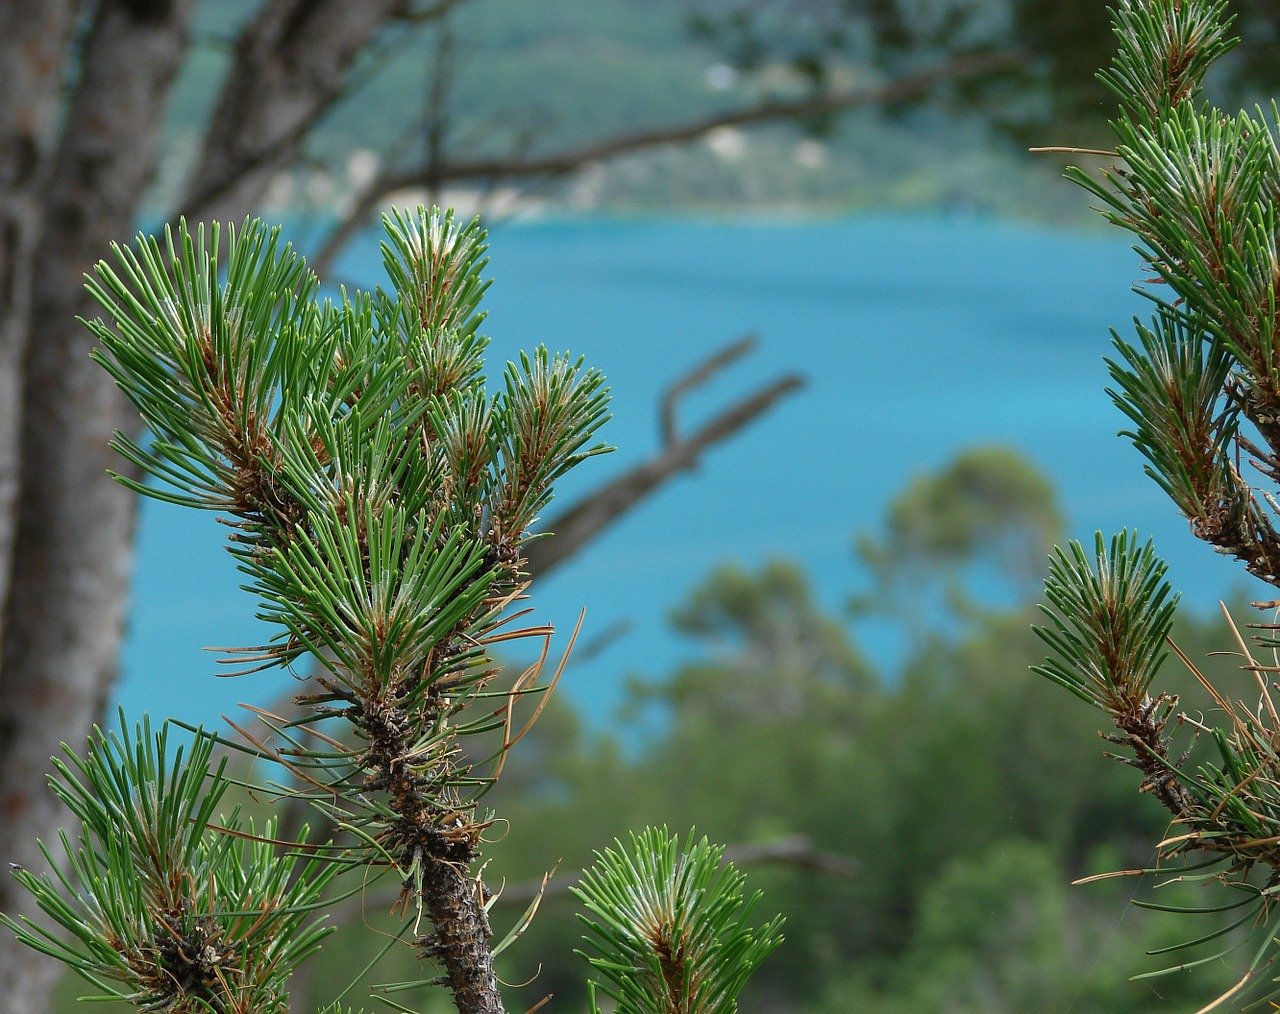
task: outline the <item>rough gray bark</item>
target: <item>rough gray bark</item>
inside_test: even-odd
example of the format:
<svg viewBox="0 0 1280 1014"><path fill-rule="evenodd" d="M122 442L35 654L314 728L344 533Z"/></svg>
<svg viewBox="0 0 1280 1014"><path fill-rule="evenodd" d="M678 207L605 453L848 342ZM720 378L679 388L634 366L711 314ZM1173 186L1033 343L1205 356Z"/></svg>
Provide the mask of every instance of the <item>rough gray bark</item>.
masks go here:
<svg viewBox="0 0 1280 1014"><path fill-rule="evenodd" d="M275 173L295 162L308 132L346 88L355 59L389 18L408 9L410 0L271 0L238 36L231 68L210 124L202 152L180 210L189 217L204 220L239 220L255 205Z"/></svg>
<svg viewBox="0 0 1280 1014"><path fill-rule="evenodd" d="M0 5L0 79L7 95L0 105L0 625L7 593L11 562L20 455L19 432L21 413L21 364L29 326L32 262L42 218L39 183L54 116L76 4L75 0L10 0Z"/></svg>
<svg viewBox="0 0 1280 1014"><path fill-rule="evenodd" d="M119 464L107 446L112 431L131 422L123 399L87 355L93 341L75 317L89 311L81 277L110 244L132 230L141 197L154 170L164 100L184 52L194 0L101 0L81 56L81 73L42 195L46 224L33 258L32 331L25 358L20 487L11 597L8 604L0 708L0 860L38 869L43 864L34 839L55 840L63 815L44 780L60 741L77 744L99 716L114 675L132 553L134 496L105 476L106 467ZM7 1014L32 1014L43 1010L59 967L0 933L0 992ZM0 909L11 915L25 914L30 899L5 875L0 878Z"/></svg>
<svg viewBox="0 0 1280 1014"><path fill-rule="evenodd" d="M459 1014L505 1014L498 980L494 971L488 922L480 895L481 887L468 871L443 863L436 863L428 872L428 880L423 893L434 927L428 952L442 963Z"/></svg>

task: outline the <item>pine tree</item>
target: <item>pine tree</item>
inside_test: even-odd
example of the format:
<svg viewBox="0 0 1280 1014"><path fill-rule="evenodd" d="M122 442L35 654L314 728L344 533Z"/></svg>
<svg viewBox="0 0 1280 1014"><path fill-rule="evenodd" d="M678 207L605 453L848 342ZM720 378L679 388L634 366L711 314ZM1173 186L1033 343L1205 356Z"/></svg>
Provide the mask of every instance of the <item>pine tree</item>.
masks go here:
<svg viewBox="0 0 1280 1014"><path fill-rule="evenodd" d="M1205 75L1232 49L1231 18L1222 0L1121 0L1112 16L1119 52L1101 77L1121 103L1113 126L1116 164L1095 178L1077 169L1068 174L1100 201L1107 220L1131 233L1151 278L1142 291L1154 307L1150 321L1136 320L1132 339L1115 334L1111 397L1132 423L1127 435L1146 460L1146 470L1188 519L1193 533L1270 585L1280 588L1279 503L1269 490L1280 480L1280 353L1277 349L1277 289L1280 284L1280 155L1275 138L1276 107L1229 114L1202 98ZM1276 998L1280 932L1271 904L1280 879L1280 724L1269 667L1254 662L1254 649L1280 646L1271 624L1235 645L1251 678L1248 701L1210 684L1168 638L1177 602L1152 544L1124 531L1108 541L1099 533L1091 550L1074 543L1054 554L1046 587L1048 623L1038 631L1053 653L1037 672L1106 714L1115 728L1107 736L1142 776L1141 788L1168 809L1175 823L1157 849L1156 874L1172 879L1198 879L1226 884L1236 899L1182 912L1212 914L1212 928L1173 952L1175 964L1160 974L1243 951L1243 974L1234 987L1209 1005ZM1174 693L1155 688L1161 665L1172 651L1217 704L1210 716L1184 714Z"/></svg>
<svg viewBox="0 0 1280 1014"><path fill-rule="evenodd" d="M93 735L85 756L58 761L52 786L81 827L62 835L53 877L14 872L55 926L8 922L24 943L64 961L105 996L129 1000L141 1009L228 1014L283 1010L291 971L322 943L329 882L347 873L359 892L378 874L397 877L407 918L401 932L424 960L436 962L460 1012L488 1014L504 1010L493 958L519 936L519 927L495 944L481 862L484 833L497 819L480 805L512 749L542 710L519 708L525 698L551 690L539 664L505 682L493 652L520 637L550 641L550 627L513 627L529 585L523 552L560 476L607 447L593 441L609 410L603 377L580 360L539 348L507 366L497 393L487 391L483 359L485 236L477 223L421 209L386 217L383 259L391 289L320 300L317 279L276 230L250 220L240 229L178 229L114 250L114 263L98 264L88 286L109 320L87 322L100 344L96 357L139 412L150 433L142 442L117 433L114 447L150 481L117 477L139 493L218 514L230 528L229 547L274 634L261 645L229 653L241 673L308 662L325 670L293 721L253 708L260 729L232 724L236 737L183 726L193 742L175 749L169 723L154 733L148 721ZM596 967L619 986L623 1011L731 1012L745 977L778 943L777 920L755 930L742 923L741 878L705 840L681 852L678 840L651 828L633 843L634 863L606 851L582 892L599 921ZM275 821L257 827L223 802L232 779L216 752L237 751L279 772L253 789L257 796L306 800L336 835L328 842L280 841ZM392 1009L409 1010L382 992L377 998Z"/></svg>

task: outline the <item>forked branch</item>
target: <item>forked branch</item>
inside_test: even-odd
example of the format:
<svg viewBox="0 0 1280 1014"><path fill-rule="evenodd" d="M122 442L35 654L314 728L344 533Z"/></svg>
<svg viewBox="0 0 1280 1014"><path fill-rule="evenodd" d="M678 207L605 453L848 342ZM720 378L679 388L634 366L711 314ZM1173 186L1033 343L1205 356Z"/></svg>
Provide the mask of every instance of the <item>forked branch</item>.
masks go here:
<svg viewBox="0 0 1280 1014"><path fill-rule="evenodd" d="M784 398L802 389L806 380L799 374L785 374L728 407L691 433L681 436L676 425L676 407L681 399L754 348L757 340L749 335L725 347L670 385L660 401L659 426L664 445L657 453L582 498L578 502L540 526L542 530L554 533L554 538L533 540L525 550L530 572L539 576L575 554L676 475L695 468L706 452L726 440L769 411Z"/></svg>

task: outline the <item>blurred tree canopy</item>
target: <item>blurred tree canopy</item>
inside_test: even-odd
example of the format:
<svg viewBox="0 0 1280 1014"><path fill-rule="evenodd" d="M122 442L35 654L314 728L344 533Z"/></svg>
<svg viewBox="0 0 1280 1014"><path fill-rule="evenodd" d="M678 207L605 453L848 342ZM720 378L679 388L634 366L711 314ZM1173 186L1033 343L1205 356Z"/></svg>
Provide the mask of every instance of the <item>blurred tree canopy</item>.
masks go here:
<svg viewBox="0 0 1280 1014"><path fill-rule="evenodd" d="M943 54L957 56L1005 51L1019 54L1006 73L966 79L943 91L953 110L975 113L1024 141L1090 146L1110 137L1106 124L1111 102L1094 76L1115 49L1108 4L1100 2L1060 2L1056 0L693 0L688 22L694 35L721 47L727 59L746 72L759 72L775 63L787 63L811 89L827 89L853 66L869 64L885 72L898 72ZM1269 94L1280 81L1274 50L1280 27L1280 8L1271 0L1243 0L1232 5L1244 44L1220 70L1211 90L1253 101Z"/></svg>
<svg viewBox="0 0 1280 1014"><path fill-rule="evenodd" d="M1026 598L1041 582L1046 554L1063 536L1064 522L1052 485L1024 456L1007 447L981 447L962 452L938 471L919 474L888 505L883 535L863 533L854 539L855 554L872 575L872 589L854 601L855 609L871 611L904 610L899 597L939 591L962 611L970 606L965 588L973 585L976 570L1010 584L1015 595Z"/></svg>
<svg viewBox="0 0 1280 1014"><path fill-rule="evenodd" d="M713 572L671 619L698 649L698 657L663 679L635 681L631 708L657 708L664 721L603 734L563 715L539 731L555 743L554 789L502 801L513 828L497 862L512 877L526 878L562 859L572 871L593 840L641 820L693 824L726 842L760 842L794 834L852 861L855 872L846 878L777 865L754 875L788 919L788 941L752 984L752 1011L922 1010L1005 1011L1066 1009L1075 1001L1090 1010L1194 1009L1191 999L1230 977L1213 966L1167 988L1124 980L1147 965L1141 951L1169 941L1170 927L1161 917L1125 909L1136 883L1124 880L1071 891L1068 881L1085 873L1148 864L1151 840L1167 823L1155 802L1133 800L1131 773L1100 755L1089 709L1067 707L1027 671L1044 653L1029 627L1036 601L1030 592L1003 608L969 614L958 631L921 616L926 635L898 674L879 669L858 649L847 618L817 602L804 572L784 560L752 569L729 565ZM901 518L929 517L936 491L985 464L1002 463L1009 482L981 499L1000 503L1011 526L1038 544L1061 535L1061 510L1044 475L1012 450L975 450L912 482L887 511L880 545L904 528ZM915 580L926 584L999 544L977 537L915 541ZM529 975L575 932L556 904L547 905L533 925L518 975ZM1211 671L1232 672L1231 660L1205 657L1228 642L1221 620L1182 617L1174 637ZM552 964L544 964L538 987L572 998L572 971ZM995 552L992 558L1009 578L1035 567L1020 555ZM1173 677L1189 702L1200 701L1187 674ZM968 571L969 595L991 576ZM564 829L552 837L537 827Z"/></svg>
<svg viewBox="0 0 1280 1014"><path fill-rule="evenodd" d="M493 792L504 823L488 874L495 883L505 877L512 904L523 904L525 887L553 868L568 882L601 842L645 821L690 827L746 848L798 838L845 864L777 862L752 869L752 880L788 918L787 941L750 985L743 1011L827 1012L1092 1010L1096 1011L1195 1010L1198 997L1233 980L1229 970L1215 963L1174 979L1130 982L1125 977L1156 965L1142 953L1177 941L1176 917L1132 909L1128 899L1149 887L1126 878L1070 889L1078 876L1145 865L1167 821L1156 802L1133 798L1131 772L1101 756L1088 707L1064 705L1055 689L1027 672L1044 654L1030 630L1035 597L972 613L943 630L930 615L919 618L925 633L899 672L878 667L859 648L847 616L818 602L803 570L779 559L751 569L729 564L710 574L671 618L695 657L663 678L636 678L622 721L586 720L566 696L554 699ZM531 980L530 1004L550 991L553 1011L581 1009L580 972L568 954L580 931L561 894L551 889L530 929L500 971L507 982ZM1011 450L981 449L916 478L888 510L876 543L888 542L900 516L927 516L932 491L979 461L1010 464L1005 503L1014 522L1056 519L1060 509L1044 476ZM1179 645L1211 673L1231 678L1233 660L1209 654L1228 642L1221 619L1183 616L1174 633ZM362 929L313 972L320 997L375 955L377 946ZM916 544L918 581L931 582L966 556L951 543L923 540ZM1208 906L1213 893L1187 885L1162 892L1160 901ZM1205 706L1187 674L1169 673L1189 707ZM394 955L373 974L385 982L413 959ZM361 911L376 927L383 916L372 900ZM1023 562L996 554L1000 566L1020 568ZM990 579L972 570L964 582ZM979 538L966 552L987 551Z"/></svg>

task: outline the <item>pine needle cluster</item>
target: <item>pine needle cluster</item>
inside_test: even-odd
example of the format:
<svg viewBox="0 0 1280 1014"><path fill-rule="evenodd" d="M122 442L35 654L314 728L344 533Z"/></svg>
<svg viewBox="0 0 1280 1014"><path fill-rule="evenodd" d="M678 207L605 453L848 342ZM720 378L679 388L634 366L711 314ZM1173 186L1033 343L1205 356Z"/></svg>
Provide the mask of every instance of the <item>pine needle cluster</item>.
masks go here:
<svg viewBox="0 0 1280 1014"><path fill-rule="evenodd" d="M1202 98L1206 75L1234 46L1227 4L1218 0L1121 0L1112 16L1119 51L1101 79L1119 99L1114 165L1095 178L1078 169L1068 174L1100 201L1106 218L1132 234L1151 277L1141 291L1154 307L1150 321L1135 320L1133 340L1115 333L1111 397L1131 422L1128 436L1146 460L1146 470L1188 519L1193 533L1267 583L1280 589L1280 503L1273 492L1280 481L1280 350L1277 346L1277 289L1280 285L1280 152L1276 140L1277 108L1227 113ZM1179 958L1158 975L1246 950L1240 982L1209 1007L1248 997L1261 1001L1279 997L1280 930L1271 902L1280 884L1280 725L1269 667L1255 662L1253 651L1276 644L1267 634L1234 644L1251 678L1246 702L1212 686L1169 638L1177 600L1151 544L1123 532L1108 543L1100 534L1092 554L1076 543L1055 554L1046 588L1048 624L1038 631L1054 654L1037 672L1110 716L1118 758L1142 771L1142 787L1170 810L1175 826L1158 848L1159 871L1224 883L1240 895L1236 902L1184 912L1242 912L1196 939L1168 950ZM1208 717L1183 713L1174 694L1152 690L1157 672L1168 653L1177 654L1217 706ZM1217 944L1207 957L1189 949Z"/></svg>
<svg viewBox="0 0 1280 1014"><path fill-rule="evenodd" d="M387 215L382 253L390 288L321 298L319 281L277 230L250 219L239 229L177 227L114 249L113 261L98 264L87 285L108 319L85 322L101 342L96 356L146 422L145 440L117 433L113 444L129 465L116 478L141 494L216 513L229 530L229 547L273 634L258 646L231 650L224 662L241 675L272 667L320 666L314 692L298 696L299 716L286 718L261 709L230 738L189 728L193 743L171 754L169 727L95 735L85 758L58 763L54 787L81 825L80 844L64 833L52 874L15 873L69 939L31 923L9 923L26 943L67 963L102 992L149 1010L227 1014L285 1010L289 975L321 942L326 888L338 872L358 874L357 892L381 874L397 877L408 920L399 935L433 963L463 1014L496 1014L504 1009L493 957L520 935L522 922L497 944L488 917L494 898L479 875L486 832L497 819L480 802L542 707L518 709L524 696L550 692L564 667L542 680L551 627L518 625L529 584L524 552L557 479L606 447L594 438L609 414L604 378L577 358L539 348L512 361L491 393L484 370L485 233L436 209ZM705 911L700 951L683 966L691 981L720 983L711 994L699 986L679 1009L693 1014L732 1011L742 979L778 941L774 923L757 939L723 915L741 876L726 870L714 891L684 900ZM256 797L304 801L334 834L328 842L278 841L274 822L256 829L223 804L229 781L214 752L239 751L276 776L248 787ZM665 867L635 869L645 889L664 890L671 876L702 891L721 857L703 844L685 862L664 845ZM542 641L541 660L513 679L499 680L498 646L524 637ZM388 994L416 983L400 983L375 996L385 1008L409 1010ZM610 925L624 926L636 913L617 912ZM620 952L611 965L640 959Z"/></svg>
<svg viewBox="0 0 1280 1014"><path fill-rule="evenodd" d="M596 854L597 864L587 871L575 892L590 914L578 916L587 928L592 954L580 951L602 978L590 983L593 1014L600 1014L594 998L597 988L614 1000L620 1014L683 1014L736 1010L736 999L748 977L781 943L781 917L754 928L746 922L761 896L743 897L744 875L723 861L723 848L690 834L682 851L679 837L653 827L630 836L629 849L615 840L616 847Z"/></svg>

